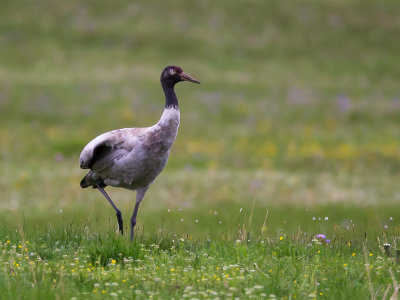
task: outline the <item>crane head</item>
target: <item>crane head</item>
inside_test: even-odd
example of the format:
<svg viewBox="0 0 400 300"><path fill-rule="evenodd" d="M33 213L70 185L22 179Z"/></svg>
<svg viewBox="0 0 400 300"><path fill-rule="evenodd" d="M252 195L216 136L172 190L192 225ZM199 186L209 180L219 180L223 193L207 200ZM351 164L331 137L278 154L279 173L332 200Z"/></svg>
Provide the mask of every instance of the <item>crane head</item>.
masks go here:
<svg viewBox="0 0 400 300"><path fill-rule="evenodd" d="M183 71L180 67L174 66L167 66L162 72L160 80L162 84L166 84L170 86L174 86L177 83L183 81L187 81L195 83L200 84L200 82L194 78L183 72Z"/></svg>

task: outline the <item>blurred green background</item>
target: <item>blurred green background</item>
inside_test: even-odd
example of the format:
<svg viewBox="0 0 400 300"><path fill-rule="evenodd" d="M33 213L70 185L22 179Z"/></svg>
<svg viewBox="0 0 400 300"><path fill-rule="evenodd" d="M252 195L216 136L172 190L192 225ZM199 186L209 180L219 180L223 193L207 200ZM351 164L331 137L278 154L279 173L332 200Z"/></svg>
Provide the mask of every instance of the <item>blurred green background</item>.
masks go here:
<svg viewBox="0 0 400 300"><path fill-rule="evenodd" d="M267 209L272 230L304 228L314 218L329 216L329 223L341 223L348 219L360 219L366 224L378 215L382 223L398 212L400 169L400 96L399 89L400 67L400 2L392 0L260 1L69 1L0 1L0 137L1 144L0 215L7 227L24 221L30 224L49 226L62 218L66 222L79 220L95 231L103 226L115 227L116 222L113 210L98 191L80 189L79 182L86 172L79 169L78 160L81 149L98 134L121 127L144 127L156 123L163 110L164 98L159 82L160 73L166 65L179 65L186 72L201 81L202 85L180 84L176 88L181 108L181 127L166 168L147 193L138 215L138 224L147 235L157 230L207 231L215 218L215 224L248 223L254 201L254 222L261 226ZM109 187L110 195L121 209L126 220L133 209L134 193Z"/></svg>

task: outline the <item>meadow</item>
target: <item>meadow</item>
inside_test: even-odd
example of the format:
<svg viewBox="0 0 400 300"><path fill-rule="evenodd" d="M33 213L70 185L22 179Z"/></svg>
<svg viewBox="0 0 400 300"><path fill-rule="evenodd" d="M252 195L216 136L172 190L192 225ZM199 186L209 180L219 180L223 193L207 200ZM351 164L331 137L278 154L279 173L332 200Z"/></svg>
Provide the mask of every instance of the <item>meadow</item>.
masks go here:
<svg viewBox="0 0 400 300"><path fill-rule="evenodd" d="M400 267L396 260L400 234L400 98L399 89L400 67L400 4L395 0L261 1L138 1L3 1L0 6L0 299L236 299L398 299ZM166 168L149 190L139 210L137 230L133 243L116 232L117 224L113 209L97 190L81 189L79 183L85 172L79 168L78 160L81 149L98 134L117 128L149 126L158 121L165 103L159 80L161 70L172 63L200 81L201 85L179 84L176 89L181 109L181 125ZM135 193L108 187L108 193L122 212L126 225L133 209Z"/></svg>

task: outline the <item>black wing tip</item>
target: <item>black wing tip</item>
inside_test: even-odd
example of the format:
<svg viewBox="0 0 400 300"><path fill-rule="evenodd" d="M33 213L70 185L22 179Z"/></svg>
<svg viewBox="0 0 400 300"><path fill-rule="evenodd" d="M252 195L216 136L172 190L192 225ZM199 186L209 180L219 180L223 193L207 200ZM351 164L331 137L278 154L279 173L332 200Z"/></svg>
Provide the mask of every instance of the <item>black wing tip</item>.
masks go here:
<svg viewBox="0 0 400 300"><path fill-rule="evenodd" d="M83 169L89 169L90 167L89 163L91 162L83 161L84 160L80 161L80 168Z"/></svg>

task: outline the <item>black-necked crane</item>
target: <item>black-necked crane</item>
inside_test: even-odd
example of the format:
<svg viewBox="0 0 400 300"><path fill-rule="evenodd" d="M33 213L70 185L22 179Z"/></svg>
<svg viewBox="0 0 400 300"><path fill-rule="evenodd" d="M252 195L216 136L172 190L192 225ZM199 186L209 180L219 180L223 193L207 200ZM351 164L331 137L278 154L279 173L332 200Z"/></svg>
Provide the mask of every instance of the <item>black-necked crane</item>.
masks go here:
<svg viewBox="0 0 400 300"><path fill-rule="evenodd" d="M164 168L168 160L170 149L176 139L180 118L178 100L174 90L175 84L182 81L188 81L196 83L201 83L183 72L181 68L174 66L168 66L163 70L160 80L165 96L165 105L163 113L158 123L150 127L117 129L100 135L87 144L80 155L80 168L90 170L80 183L81 188L91 187L97 188L104 196L115 210L118 222L119 230L123 235L123 221L121 213L103 188L107 186L120 187L137 191L135 205L130 223L130 234L132 241L139 206L146 192L151 184Z"/></svg>

